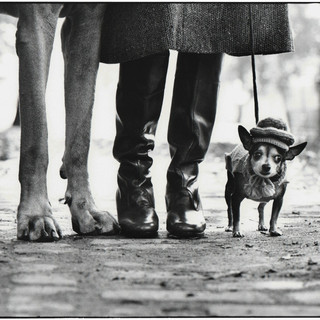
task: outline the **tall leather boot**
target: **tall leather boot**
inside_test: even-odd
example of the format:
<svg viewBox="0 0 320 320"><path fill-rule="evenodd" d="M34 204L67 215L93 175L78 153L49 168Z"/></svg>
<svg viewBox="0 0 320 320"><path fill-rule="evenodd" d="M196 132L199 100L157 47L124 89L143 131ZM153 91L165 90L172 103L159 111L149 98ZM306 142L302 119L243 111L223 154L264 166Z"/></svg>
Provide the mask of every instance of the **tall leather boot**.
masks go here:
<svg viewBox="0 0 320 320"><path fill-rule="evenodd" d="M149 171L153 161L148 154L154 147L154 138L162 106L169 55L168 51L140 59L120 64L120 74L116 100L117 110L116 127L117 131L113 151L114 156L120 163L118 174L118 188L116 198L119 223L124 234L135 237L147 237L156 235L159 223L154 207L154 197L152 184Z"/></svg>
<svg viewBox="0 0 320 320"><path fill-rule="evenodd" d="M201 202L198 190L197 181L199 171L198 166L203 160L208 149L215 118L219 82L222 60L222 54L193 54L179 53L178 57L173 96L168 133L168 140L170 147L170 152L172 159L167 174L166 204L167 208L167 229L170 234L179 237L188 237L201 236L206 228L206 224L202 210Z"/></svg>

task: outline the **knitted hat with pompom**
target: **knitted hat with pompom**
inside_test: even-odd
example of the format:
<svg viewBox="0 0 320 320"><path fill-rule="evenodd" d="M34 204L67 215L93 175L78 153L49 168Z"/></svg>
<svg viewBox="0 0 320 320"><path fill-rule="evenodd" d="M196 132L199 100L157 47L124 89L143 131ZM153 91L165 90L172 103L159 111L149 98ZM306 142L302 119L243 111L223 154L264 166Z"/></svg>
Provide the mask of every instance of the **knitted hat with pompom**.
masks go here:
<svg viewBox="0 0 320 320"><path fill-rule="evenodd" d="M287 131L287 125L281 119L267 118L258 122L257 127L250 129L250 133L253 139L253 144L260 143L268 143L280 148L288 152L290 146L294 143L294 136Z"/></svg>

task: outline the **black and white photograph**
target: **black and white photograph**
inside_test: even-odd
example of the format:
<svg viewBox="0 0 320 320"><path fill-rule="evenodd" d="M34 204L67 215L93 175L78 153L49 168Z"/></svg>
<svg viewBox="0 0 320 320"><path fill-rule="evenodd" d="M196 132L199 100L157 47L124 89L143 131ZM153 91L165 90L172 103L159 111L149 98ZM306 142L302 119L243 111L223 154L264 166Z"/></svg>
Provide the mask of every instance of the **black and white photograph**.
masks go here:
<svg viewBox="0 0 320 320"><path fill-rule="evenodd" d="M191 1L21 2L0 2L0 318L262 318L320 317L320 2L235 1Z"/></svg>

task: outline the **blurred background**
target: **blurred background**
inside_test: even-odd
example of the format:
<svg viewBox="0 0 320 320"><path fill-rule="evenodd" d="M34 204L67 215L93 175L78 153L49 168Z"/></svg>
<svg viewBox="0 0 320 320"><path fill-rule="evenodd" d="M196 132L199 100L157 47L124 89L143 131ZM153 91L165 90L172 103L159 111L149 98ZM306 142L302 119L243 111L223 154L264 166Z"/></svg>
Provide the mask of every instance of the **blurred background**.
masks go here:
<svg viewBox="0 0 320 320"><path fill-rule="evenodd" d="M317 159L319 155L320 121L320 4L289 4L290 21L293 32L295 52L276 55L256 56L256 62L260 111L260 119L268 116L279 117L288 122L290 129L295 136L297 142L308 141L308 149L302 154L307 162L320 169ZM222 72L217 117L209 151L224 160L224 152L231 151L229 146L240 143L237 132L238 123L249 129L255 125L252 89L252 78L250 57L234 57L225 55ZM112 145L115 134L115 97L118 75L118 64L100 64L96 92L92 129L92 143L89 162L91 176L106 180L112 180L112 187L108 192L114 196L117 163L112 158ZM17 19L0 14L0 160L18 158L19 144L19 126L12 127L13 123L18 123L17 114L18 92L18 61L15 51L15 36ZM63 60L61 50L60 29L64 19L60 19L53 50L46 100L49 131L49 151L54 160L48 169L57 176L64 146L65 122L63 80ZM154 166L153 170L159 172L161 182L158 187L164 189L166 168L169 162L168 147L166 143L166 137L177 53L171 52L164 104L157 132L156 149L166 160ZM98 183L93 188L96 193L102 192ZM106 176L100 176L108 168Z"/></svg>

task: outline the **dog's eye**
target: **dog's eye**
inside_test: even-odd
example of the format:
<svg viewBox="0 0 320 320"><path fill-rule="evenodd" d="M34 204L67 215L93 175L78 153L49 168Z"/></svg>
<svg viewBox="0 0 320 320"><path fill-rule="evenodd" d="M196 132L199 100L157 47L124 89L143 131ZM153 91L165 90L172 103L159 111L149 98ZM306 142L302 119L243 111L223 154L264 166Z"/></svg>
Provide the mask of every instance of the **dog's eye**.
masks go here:
<svg viewBox="0 0 320 320"><path fill-rule="evenodd" d="M277 155L275 156L274 157L274 162L276 163L280 163L281 161L281 156Z"/></svg>
<svg viewBox="0 0 320 320"><path fill-rule="evenodd" d="M257 161L261 158L262 154L261 152L256 152L253 154L253 158L256 162Z"/></svg>

